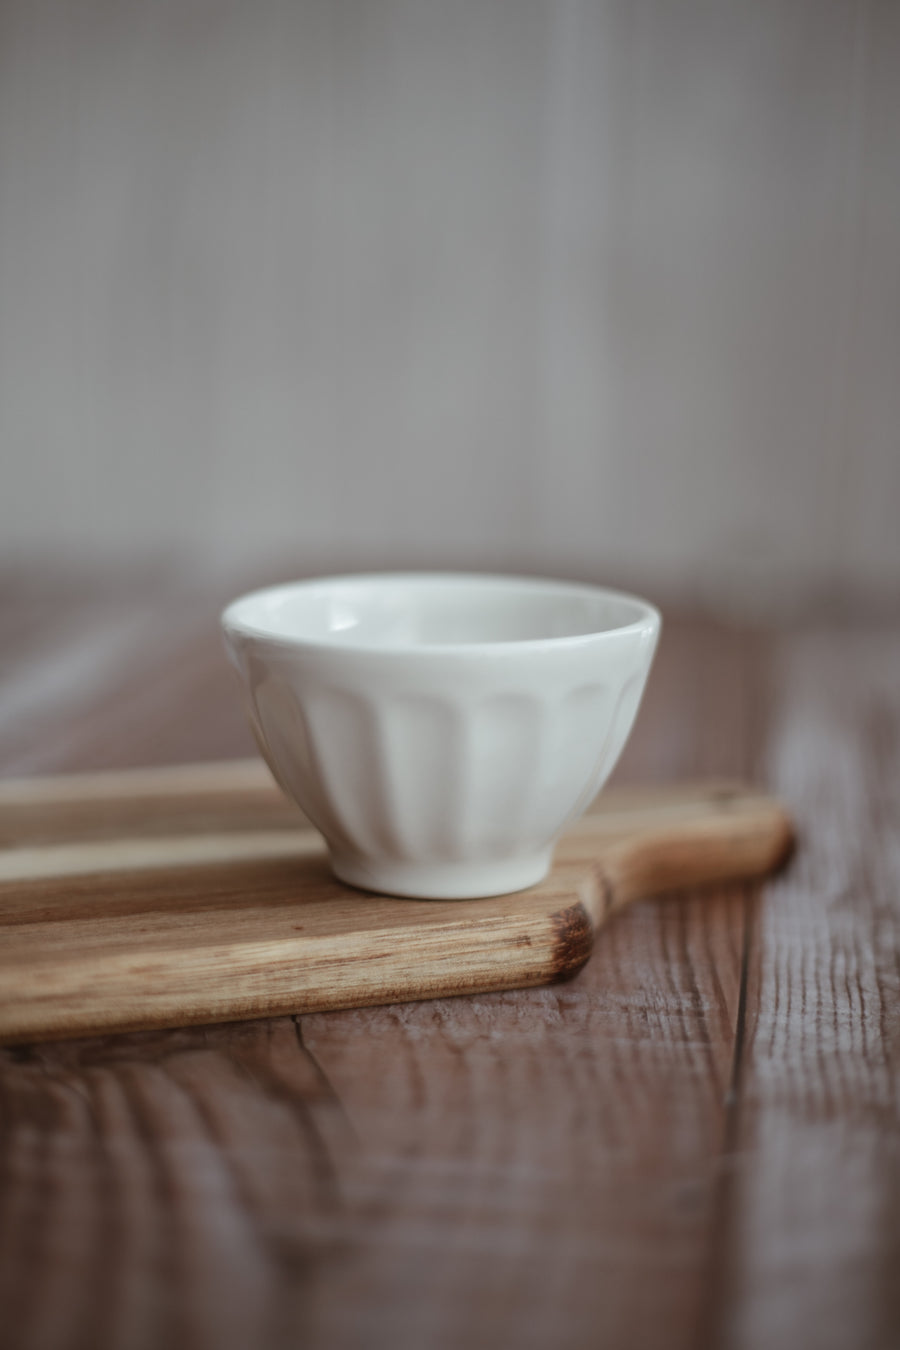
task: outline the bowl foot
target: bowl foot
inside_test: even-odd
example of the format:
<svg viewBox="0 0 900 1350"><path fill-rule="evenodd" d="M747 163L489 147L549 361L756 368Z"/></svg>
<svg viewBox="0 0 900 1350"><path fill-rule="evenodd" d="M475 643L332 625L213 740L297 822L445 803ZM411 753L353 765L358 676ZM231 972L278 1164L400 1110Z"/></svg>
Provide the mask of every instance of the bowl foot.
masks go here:
<svg viewBox="0 0 900 1350"><path fill-rule="evenodd" d="M537 884L547 875L552 859L552 848L510 859L473 862L437 862L433 863L374 861L345 854L331 853L332 870L338 879L356 887L380 893L420 899L473 899L516 892Z"/></svg>

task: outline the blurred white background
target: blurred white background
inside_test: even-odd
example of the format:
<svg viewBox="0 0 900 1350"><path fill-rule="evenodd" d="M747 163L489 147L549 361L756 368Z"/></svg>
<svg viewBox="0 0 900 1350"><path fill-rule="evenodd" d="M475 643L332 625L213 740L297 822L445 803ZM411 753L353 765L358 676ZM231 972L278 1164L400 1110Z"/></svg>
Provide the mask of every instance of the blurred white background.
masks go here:
<svg viewBox="0 0 900 1350"><path fill-rule="evenodd" d="M290 560L293 570L395 564L522 568L614 580L667 597L762 609L838 596L882 598L900 587L900 11L897 0L62 0L0 0L0 562L29 568L55 561L110 569L161 558L186 569Z"/></svg>

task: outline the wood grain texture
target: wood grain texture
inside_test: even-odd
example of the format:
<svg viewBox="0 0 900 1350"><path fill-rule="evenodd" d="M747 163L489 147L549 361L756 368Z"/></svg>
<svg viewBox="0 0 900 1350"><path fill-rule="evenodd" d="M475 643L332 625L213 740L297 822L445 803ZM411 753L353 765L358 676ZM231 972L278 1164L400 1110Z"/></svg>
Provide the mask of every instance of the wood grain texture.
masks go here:
<svg viewBox="0 0 900 1350"><path fill-rule="evenodd" d="M364 894L332 878L322 837L274 800L272 787L253 762L10 783L0 786L0 815L7 843L0 851L0 1039L11 1041L334 1009L545 984L574 976L591 955L596 932L615 910L643 896L699 884L760 877L782 861L791 843L792 826L781 808L761 795L722 785L609 795L559 841L548 879L524 892L484 900L435 903ZM126 831L136 819L141 831L135 838ZM176 818L179 832L170 836L166 825Z"/></svg>
<svg viewBox="0 0 900 1350"><path fill-rule="evenodd" d="M247 1350L500 1347L625 1350L812 1350L862 1346L888 1350L900 1341L897 1270L898 888L896 836L898 629L857 622L770 633L669 614L665 639L617 780L638 786L694 777L754 777L786 799L801 823L801 849L789 872L765 895L738 887L633 904L609 924L588 967L565 986L231 1025L0 1049L0 1344L7 1350ZM165 628L166 601L147 601L160 669L177 669L182 652L192 675L164 690L133 668L110 673L67 710L66 690L47 681L29 717L3 723L3 686L40 673L34 652L54 649L63 619L79 613L77 596L23 613L21 587L0 588L0 631L22 636L0 647L0 750L7 773L112 767L168 758L243 754L243 725L199 600L178 633Z"/></svg>
<svg viewBox="0 0 900 1350"><path fill-rule="evenodd" d="M2 1097L4 1162L0 1281L0 1344L20 1350L88 1349L151 1350L167 1345L217 1350L296 1344L310 1320L309 1285L323 1261L341 1259L341 1200L337 1170L353 1139L339 1104L299 1043L297 1025L287 1021L3 1051Z"/></svg>
<svg viewBox="0 0 900 1350"><path fill-rule="evenodd" d="M728 1235L728 1284L723 1293L722 1324L729 1345L746 1350L761 1344L833 1350L853 1345L889 1350L900 1344L900 899L900 635L896 628L811 625L776 642L774 673L780 695L768 753L770 777L798 806L804 843L791 874L777 883L750 928L746 1047L740 1078L741 1108L733 1141L744 1164L733 1175Z"/></svg>

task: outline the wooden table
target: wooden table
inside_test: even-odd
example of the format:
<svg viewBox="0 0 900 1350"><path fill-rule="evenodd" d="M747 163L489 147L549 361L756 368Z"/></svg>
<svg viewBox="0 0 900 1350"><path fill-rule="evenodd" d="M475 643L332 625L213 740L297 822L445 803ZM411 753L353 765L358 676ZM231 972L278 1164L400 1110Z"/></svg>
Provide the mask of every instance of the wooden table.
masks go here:
<svg viewBox="0 0 900 1350"><path fill-rule="evenodd" d="M632 782L721 774L750 777L778 791L795 810L803 838L795 863L764 895L731 890L644 902L610 924L590 965L572 983L542 990L216 1027L1 1050L0 1344L20 1350L362 1348L553 1347L889 1350L900 1342L900 624L817 620L769 632L670 614L640 721L617 777ZM148 586L97 592L10 580L0 590L0 766L9 775L236 756L252 748L215 630L216 596Z"/></svg>

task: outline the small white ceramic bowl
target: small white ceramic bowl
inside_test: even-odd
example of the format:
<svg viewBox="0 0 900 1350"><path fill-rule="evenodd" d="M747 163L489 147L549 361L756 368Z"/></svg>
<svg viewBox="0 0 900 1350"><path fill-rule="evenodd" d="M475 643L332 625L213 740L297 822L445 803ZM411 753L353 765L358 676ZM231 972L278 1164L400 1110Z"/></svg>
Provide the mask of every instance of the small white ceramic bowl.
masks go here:
<svg viewBox="0 0 900 1350"><path fill-rule="evenodd" d="M462 574L375 574L303 581L258 591L233 602L221 616L229 652L249 694L249 713L260 748L276 779L326 837L336 876L365 889L420 898L470 898L515 891L539 882L549 869L554 841L565 826L582 813L609 775L626 741L645 685L660 628L659 612L641 599L596 587L555 581Z"/></svg>

